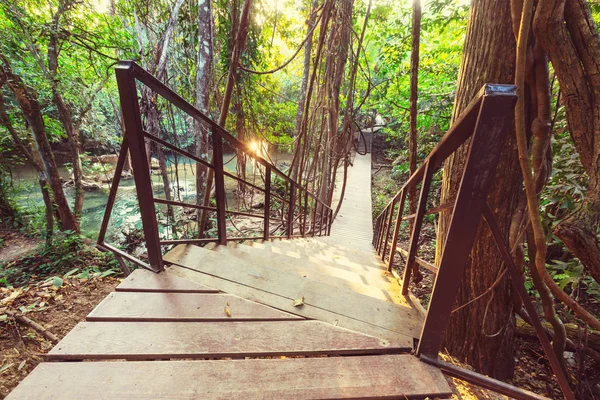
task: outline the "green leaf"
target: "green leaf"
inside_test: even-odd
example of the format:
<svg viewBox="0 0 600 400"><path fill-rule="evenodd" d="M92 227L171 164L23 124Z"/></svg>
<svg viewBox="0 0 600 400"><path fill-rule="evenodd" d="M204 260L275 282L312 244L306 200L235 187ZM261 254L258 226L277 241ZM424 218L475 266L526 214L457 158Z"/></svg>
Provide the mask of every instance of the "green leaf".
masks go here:
<svg viewBox="0 0 600 400"><path fill-rule="evenodd" d="M99 277L101 278L106 277L112 275L113 275L117 272L113 270L106 270L108 271L104 271L102 274L101 273Z"/></svg>
<svg viewBox="0 0 600 400"><path fill-rule="evenodd" d="M80 268L75 268L69 271L65 274L64 275L63 277L66 278L72 275L78 271L79 269Z"/></svg>

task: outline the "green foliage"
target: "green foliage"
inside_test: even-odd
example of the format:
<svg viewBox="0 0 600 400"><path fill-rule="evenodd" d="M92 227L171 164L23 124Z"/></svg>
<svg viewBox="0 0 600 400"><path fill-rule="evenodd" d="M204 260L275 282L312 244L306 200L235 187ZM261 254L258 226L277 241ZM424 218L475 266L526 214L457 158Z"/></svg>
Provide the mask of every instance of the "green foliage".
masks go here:
<svg viewBox="0 0 600 400"><path fill-rule="evenodd" d="M48 277L52 282L54 286L61 286L63 278L73 275L75 270L94 272L117 271L119 267L112 254L100 252L94 248L87 245L82 237L70 231L66 231L54 234L50 245L41 247L36 253L17 260L6 262L0 262L0 283L9 286L22 286L33 280L39 280Z"/></svg>

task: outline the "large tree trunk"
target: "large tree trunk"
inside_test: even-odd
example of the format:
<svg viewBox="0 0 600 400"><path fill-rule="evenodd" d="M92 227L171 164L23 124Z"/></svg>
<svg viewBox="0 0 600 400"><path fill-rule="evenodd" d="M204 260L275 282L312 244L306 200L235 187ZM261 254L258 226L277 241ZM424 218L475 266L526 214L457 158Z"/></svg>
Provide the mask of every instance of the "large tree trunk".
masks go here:
<svg viewBox="0 0 600 400"><path fill-rule="evenodd" d="M71 211L63 190L55 159L48 140L42 116L40 104L37 100L37 96L25 85L18 75L14 74L10 66L8 59L2 54L0 54L0 60L2 63L0 70L0 80L4 80L13 93L33 133L37 146L40 157L44 165L45 172L52 190L60 219L61 229L77 231L78 227L77 221Z"/></svg>
<svg viewBox="0 0 600 400"><path fill-rule="evenodd" d="M597 238L598 227L600 222L600 38L588 4L582 0L545 0L540 2L535 14L534 29L536 36L552 62L560 86L570 133L583 165L590 179L590 183L582 203L576 210L556 226L555 233L584 265L596 281L600 282L600 243Z"/></svg>
<svg viewBox="0 0 600 400"><path fill-rule="evenodd" d="M445 340L445 346L451 354L473 366L478 371L499 378L506 378L512 375L514 365L513 344L515 324L509 279L503 279L491 293L454 313L450 321ZM512 29L510 5L508 1L479 0L473 2L470 14L453 113L453 121L459 116L484 83L512 83L515 64L515 42ZM502 259L485 224L480 224L476 239L456 301L456 306L462 305L489 289L498 277L503 267ZM521 181L514 132L510 132L502 150L495 180L488 200L502 231L507 233L521 193ZM445 162L441 204L454 199L460 182L468 147L464 146ZM450 211L440 213L436 253L438 260L443 248L449 224Z"/></svg>
<svg viewBox="0 0 600 400"><path fill-rule="evenodd" d="M213 61L213 20L212 15L211 2L206 0L198 0L198 47L196 65L196 98L195 105L199 110L208 115L209 109L211 78L211 72ZM208 133L208 126L195 120L196 142L196 156L204 160L209 161L210 144ZM210 190L210 188L206 188L206 180L208 168L200 163L196 163L196 204L203 205L203 194L205 190ZM201 217L201 210L197 210L197 220L199 221Z"/></svg>

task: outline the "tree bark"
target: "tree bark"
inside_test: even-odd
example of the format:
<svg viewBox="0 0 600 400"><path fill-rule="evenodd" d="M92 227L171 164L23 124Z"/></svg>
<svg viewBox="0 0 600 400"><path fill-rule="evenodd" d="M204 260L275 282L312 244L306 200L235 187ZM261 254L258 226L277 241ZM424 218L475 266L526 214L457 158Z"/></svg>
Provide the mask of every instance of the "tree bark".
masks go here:
<svg viewBox="0 0 600 400"><path fill-rule="evenodd" d="M534 32L551 61L558 79L566 112L570 135L579 154L582 164L590 179L588 189L580 206L557 225L554 232L583 264L592 277L600 284L600 244L597 238L597 232L600 220L600 38L588 4L582 0L567 1L561 0L543 0L537 8L534 20Z"/></svg>
<svg viewBox="0 0 600 400"><path fill-rule="evenodd" d="M445 346L451 354L473 366L475 370L501 379L511 377L514 366L513 349L515 320L512 310L511 288L508 280L502 280L491 294L453 313L445 339ZM459 76L453 114L453 122L485 83L512 83L515 64L515 42L512 29L510 3L490 0L480 0L472 3ZM485 224L480 224L473 249L466 267L465 275L457 297L456 306L464 304L487 290L500 274L503 263L494 241ZM514 132L511 132L503 149L494 182L488 201L496 216L501 230L507 232L521 192L521 181ZM464 145L445 162L442 187L441 204L453 200L459 187L468 147ZM444 211L440 215L437 239L436 258L440 257L445 241L450 215L450 211Z"/></svg>
<svg viewBox="0 0 600 400"><path fill-rule="evenodd" d="M0 60L2 64L0 68L0 80L4 80L13 93L33 133L37 146L40 157L44 165L44 169L49 182L60 219L60 225L62 230L70 230L77 231L78 225L65 196L56 164L46 133L41 111L41 107L37 99L36 93L25 85L19 76L13 73L9 61L4 55L0 53Z"/></svg>

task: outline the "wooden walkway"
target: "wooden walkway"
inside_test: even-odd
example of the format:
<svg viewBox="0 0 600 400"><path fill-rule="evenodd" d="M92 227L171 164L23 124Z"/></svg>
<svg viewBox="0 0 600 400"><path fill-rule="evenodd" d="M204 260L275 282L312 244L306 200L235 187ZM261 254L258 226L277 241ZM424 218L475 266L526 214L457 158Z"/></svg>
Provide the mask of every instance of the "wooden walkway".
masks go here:
<svg viewBox="0 0 600 400"><path fill-rule="evenodd" d="M420 335L422 317L401 295L397 282L389 276L371 245L370 156L357 156L349 176L345 199L339 216L333 225L331 237L256 242L212 248L182 245L176 247L163 257L171 266L159 274L137 269L109 295L46 356L48 362L42 363L9 395L8 399L47 399L254 398L266 399L345 398L407 398L448 397L451 392L441 372L408 353L413 347L413 339Z"/></svg>

